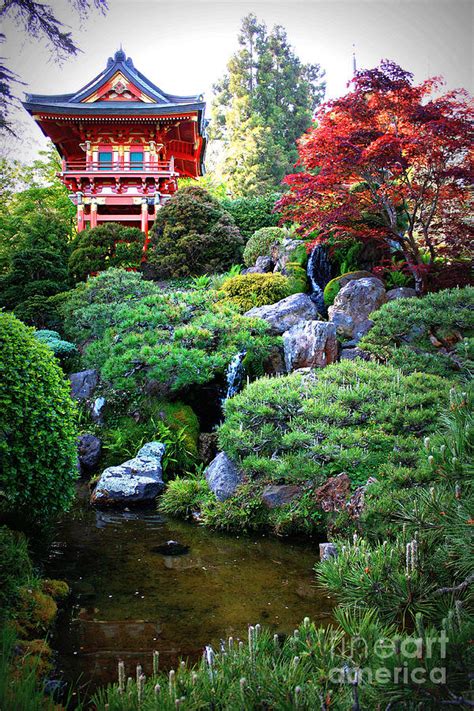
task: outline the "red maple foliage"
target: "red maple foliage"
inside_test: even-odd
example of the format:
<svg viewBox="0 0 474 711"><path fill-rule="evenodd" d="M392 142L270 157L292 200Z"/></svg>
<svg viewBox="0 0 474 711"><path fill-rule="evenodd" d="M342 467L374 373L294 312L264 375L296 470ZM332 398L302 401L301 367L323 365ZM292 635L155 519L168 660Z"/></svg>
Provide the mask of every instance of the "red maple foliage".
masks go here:
<svg viewBox="0 0 474 711"><path fill-rule="evenodd" d="M338 240L356 239L376 239L403 253L419 291L423 291L427 271L437 256L456 257L466 255L472 245L474 229L467 216L472 202L473 168L474 109L468 93L461 89L440 95L441 79L433 78L414 86L413 75L385 59L378 68L357 72L350 85L351 91L341 98L325 103L318 112L316 124L298 141L299 163L304 170L284 178L290 189L280 200L278 206L285 219L297 222L301 233L308 235L317 231L319 241L326 241L331 233Z"/></svg>

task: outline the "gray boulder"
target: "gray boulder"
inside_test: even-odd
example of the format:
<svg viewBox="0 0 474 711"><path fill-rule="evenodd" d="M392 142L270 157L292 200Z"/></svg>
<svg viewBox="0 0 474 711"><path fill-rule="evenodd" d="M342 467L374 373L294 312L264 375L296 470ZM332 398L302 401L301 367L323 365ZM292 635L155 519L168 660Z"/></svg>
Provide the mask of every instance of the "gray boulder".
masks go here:
<svg viewBox="0 0 474 711"><path fill-rule="evenodd" d="M243 479L242 474L235 464L230 460L224 452L220 452L213 460L204 472L209 487L213 492L219 501L224 501L233 495L238 486L242 483Z"/></svg>
<svg viewBox="0 0 474 711"><path fill-rule="evenodd" d="M297 324L283 334L283 342L286 368L288 372L301 368L312 367L317 367L321 368L336 361L338 353L338 346L336 336L336 327L333 323L318 321L305 321Z"/></svg>
<svg viewBox="0 0 474 711"><path fill-rule="evenodd" d="M78 400L86 400L90 398L98 384L99 378L98 373L94 368L70 374L69 379L71 383L71 391L72 397Z"/></svg>
<svg viewBox="0 0 474 711"><path fill-rule="evenodd" d="M102 446L101 440L97 437L91 434L82 434L78 440L78 456L80 469L81 473L90 473L95 470L99 462L101 454Z"/></svg>
<svg viewBox="0 0 474 711"><path fill-rule="evenodd" d="M373 277L350 281L339 291L332 306L328 310L330 321L336 325L338 335L351 339L358 340L371 328L372 322L368 316L385 303L387 299L384 285L382 281Z"/></svg>
<svg viewBox="0 0 474 711"><path fill-rule="evenodd" d="M91 497L91 503L99 506L116 505L126 505L152 502L155 498L164 488L162 476L162 458L165 451L165 445L156 441L145 444L133 459L127 461L120 465L108 468L103 472Z"/></svg>
<svg viewBox="0 0 474 711"><path fill-rule="evenodd" d="M259 307L255 307L246 312L245 316L264 319L271 327L272 334L280 335L287 331L293 326L302 321L319 320L318 308L307 294L298 293L285 298L274 304Z"/></svg>
<svg viewBox="0 0 474 711"><path fill-rule="evenodd" d="M273 509L288 503L301 494L301 488L297 485L267 485L262 493L262 501L265 506L270 509Z"/></svg>
<svg viewBox="0 0 474 711"><path fill-rule="evenodd" d="M319 544L320 558L320 563L332 557L337 557L338 552L336 547L334 543L326 542Z"/></svg>
<svg viewBox="0 0 474 711"><path fill-rule="evenodd" d="M407 287L400 287L398 288L393 288L386 292L386 296L388 301L394 300L402 298L413 298L418 296L415 289Z"/></svg>
<svg viewBox="0 0 474 711"><path fill-rule="evenodd" d="M356 347L351 347L349 348L342 348L340 355L340 360L350 360L361 359L366 361L370 360L370 354L360 348Z"/></svg>

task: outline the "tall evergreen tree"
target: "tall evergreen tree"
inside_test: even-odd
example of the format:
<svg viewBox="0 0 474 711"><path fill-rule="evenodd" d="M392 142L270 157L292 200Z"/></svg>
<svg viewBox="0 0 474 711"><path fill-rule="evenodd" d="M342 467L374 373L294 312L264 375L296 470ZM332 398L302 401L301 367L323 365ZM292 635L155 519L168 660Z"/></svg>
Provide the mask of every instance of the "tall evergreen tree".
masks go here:
<svg viewBox="0 0 474 711"><path fill-rule="evenodd" d="M259 194L278 188L283 177L292 167L297 158L296 140L311 124L314 111L324 97L325 88L324 73L318 64L303 64L290 46L284 27L276 26L269 32L264 24L259 22L254 14L244 17L238 40L240 48L229 60L227 73L214 87L215 94L211 137L224 142L223 173L234 196Z"/></svg>

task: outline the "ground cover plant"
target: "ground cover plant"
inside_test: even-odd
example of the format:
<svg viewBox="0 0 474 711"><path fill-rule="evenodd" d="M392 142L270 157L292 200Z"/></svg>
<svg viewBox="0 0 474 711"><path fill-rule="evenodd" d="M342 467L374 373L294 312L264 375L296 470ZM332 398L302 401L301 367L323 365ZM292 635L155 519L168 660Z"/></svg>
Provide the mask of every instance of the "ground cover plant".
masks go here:
<svg viewBox="0 0 474 711"><path fill-rule="evenodd" d="M144 388L159 391L163 394L176 393L189 387L206 383L224 372L236 352L247 351L246 366L250 375L262 373L264 361L271 349L280 340L268 335L268 327L262 320L243 317L229 304L221 303L212 290L164 291L154 284L144 281L139 274L124 274L118 270L110 270L88 282L73 293L70 300L64 305L65 323L64 328L67 336L77 343L83 343L83 361L86 366L98 368L105 383L111 388L137 394Z"/></svg>
<svg viewBox="0 0 474 711"><path fill-rule="evenodd" d="M407 374L416 370L448 377L460 377L473 370L474 352L474 287L467 287L462 289L451 289L428 295L420 299L403 299L387 303L371 316L374 325L361 342L360 346L380 361L391 364Z"/></svg>

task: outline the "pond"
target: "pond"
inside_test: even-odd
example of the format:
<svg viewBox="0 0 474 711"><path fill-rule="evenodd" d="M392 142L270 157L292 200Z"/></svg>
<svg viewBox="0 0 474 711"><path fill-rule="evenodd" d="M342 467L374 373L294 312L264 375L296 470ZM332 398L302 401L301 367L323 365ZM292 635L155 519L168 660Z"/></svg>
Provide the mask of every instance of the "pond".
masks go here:
<svg viewBox="0 0 474 711"><path fill-rule="evenodd" d="M117 662L124 659L128 676L132 674L137 663L141 663L146 674L151 672L153 650L160 651L160 667L171 669L181 658L198 659L205 644L218 645L221 637L246 637L248 624L262 622L276 632L289 633L307 616L323 624L331 618L331 600L315 586L313 567L319 550L316 543L297 543L259 536L237 538L211 532L195 524L168 519L152 510L94 510L88 504L83 491L74 510L60 524L45 563L46 576L67 580L73 593L58 618L52 645L58 653L59 670L65 680L72 682L82 695L90 693L97 685L116 680ZM183 548L166 545L168 541L177 541Z"/></svg>

